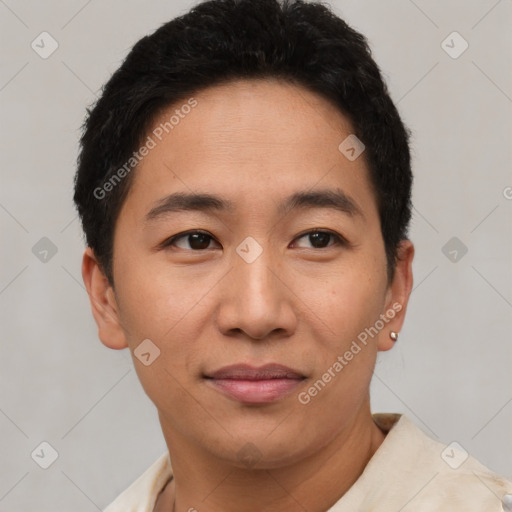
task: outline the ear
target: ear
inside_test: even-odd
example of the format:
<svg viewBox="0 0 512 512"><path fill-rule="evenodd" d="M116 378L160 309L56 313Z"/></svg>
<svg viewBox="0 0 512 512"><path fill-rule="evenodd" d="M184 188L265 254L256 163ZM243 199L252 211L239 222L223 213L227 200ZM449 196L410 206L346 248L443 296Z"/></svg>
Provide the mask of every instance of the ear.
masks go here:
<svg viewBox="0 0 512 512"><path fill-rule="evenodd" d="M384 310L381 312L391 319L386 323L385 327L379 335L378 342L378 350L382 351L386 351L392 348L395 342L391 339L390 335L391 331L399 333L404 322L409 297L412 290L413 283L412 264L414 253L414 246L410 240L404 239L399 244L397 252L398 260L396 264L394 276L392 281L388 287L386 294Z"/></svg>
<svg viewBox="0 0 512 512"><path fill-rule="evenodd" d="M98 335L102 343L106 346L113 349L122 349L128 346L125 334L121 324L118 312L118 308L113 289L103 271L91 248L88 246L83 255L82 268L82 276L89 298L93 315L98 327Z"/></svg>

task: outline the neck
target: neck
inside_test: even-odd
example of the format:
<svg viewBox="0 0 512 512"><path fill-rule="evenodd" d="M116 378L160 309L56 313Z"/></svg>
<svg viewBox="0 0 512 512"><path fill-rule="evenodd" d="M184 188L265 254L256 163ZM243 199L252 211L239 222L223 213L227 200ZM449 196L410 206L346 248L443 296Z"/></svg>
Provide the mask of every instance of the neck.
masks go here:
<svg viewBox="0 0 512 512"><path fill-rule="evenodd" d="M264 469L241 469L201 451L175 432L162 426L171 457L174 477L160 495L154 512L188 512L207 508L209 512L232 510L239 512L250 512L263 509L267 512L293 512L307 510L313 512L326 511L343 496L359 477L367 464L386 436L373 421L368 400L351 419L345 428L320 450L310 456L292 464Z"/></svg>

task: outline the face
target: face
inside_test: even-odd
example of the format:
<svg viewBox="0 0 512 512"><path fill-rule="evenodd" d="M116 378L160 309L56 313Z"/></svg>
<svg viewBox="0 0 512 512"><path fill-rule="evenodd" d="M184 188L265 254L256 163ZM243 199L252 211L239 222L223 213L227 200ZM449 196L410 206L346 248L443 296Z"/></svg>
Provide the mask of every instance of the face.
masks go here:
<svg viewBox="0 0 512 512"><path fill-rule="evenodd" d="M185 443L237 465L250 442L257 448L262 467L275 467L310 455L339 435L368 398L368 391L377 351L390 348L389 330L399 330L405 308L403 273L399 269L393 285L387 283L385 253L376 202L363 155L351 161L337 147L354 131L346 118L327 101L298 86L270 80L234 82L195 93L193 108L174 105L161 114L150 133L152 147L134 172L133 182L116 224L113 268L115 291L107 289L110 318L100 329L101 341L115 349L127 346L136 354L134 364L145 391L157 407L167 442ZM174 113L173 127L162 128ZM401 311L388 314L399 301ZM192 194L213 196L191 198Z"/></svg>

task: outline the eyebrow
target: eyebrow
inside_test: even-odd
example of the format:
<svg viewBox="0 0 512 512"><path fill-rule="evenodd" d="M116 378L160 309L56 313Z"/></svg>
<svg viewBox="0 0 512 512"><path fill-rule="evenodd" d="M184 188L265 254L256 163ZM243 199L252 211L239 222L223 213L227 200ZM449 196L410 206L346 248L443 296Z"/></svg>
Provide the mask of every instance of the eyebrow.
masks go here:
<svg viewBox="0 0 512 512"><path fill-rule="evenodd" d="M145 216L145 222L151 222L175 212L186 211L215 212L222 212L235 213L235 204L231 201L221 197L206 193L185 193L177 192L160 199L156 204ZM293 194L280 203L277 210L277 214L284 215L293 210L302 210L316 208L329 208L353 217L359 216L364 219L363 211L350 196L338 188L334 190L329 189L310 191L300 191Z"/></svg>

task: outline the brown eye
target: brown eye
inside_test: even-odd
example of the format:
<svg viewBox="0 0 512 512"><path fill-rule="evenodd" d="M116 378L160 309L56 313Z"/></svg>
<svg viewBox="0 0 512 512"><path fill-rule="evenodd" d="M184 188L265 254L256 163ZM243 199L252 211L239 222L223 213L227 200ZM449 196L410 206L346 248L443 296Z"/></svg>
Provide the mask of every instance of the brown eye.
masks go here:
<svg viewBox="0 0 512 512"><path fill-rule="evenodd" d="M313 230L309 232L304 234L297 238L297 240L306 239L310 243L312 248L316 249L320 249L329 247L334 245L336 246L345 245L344 239L339 235L335 233L330 231L320 230ZM329 243L332 239L333 243Z"/></svg>
<svg viewBox="0 0 512 512"><path fill-rule="evenodd" d="M210 242L214 240L212 236L202 231L192 231L176 235L166 241L162 245L162 247L168 247L173 246L185 250L201 251L209 248Z"/></svg>

